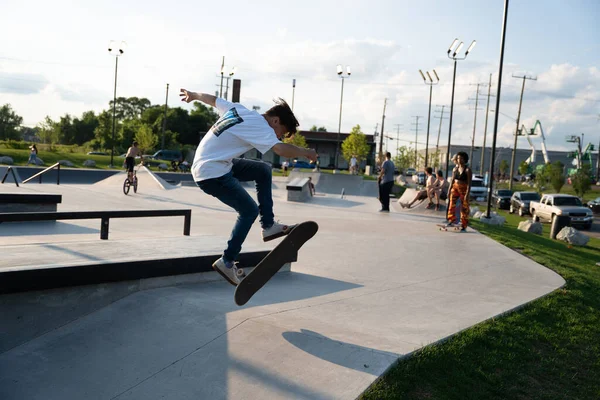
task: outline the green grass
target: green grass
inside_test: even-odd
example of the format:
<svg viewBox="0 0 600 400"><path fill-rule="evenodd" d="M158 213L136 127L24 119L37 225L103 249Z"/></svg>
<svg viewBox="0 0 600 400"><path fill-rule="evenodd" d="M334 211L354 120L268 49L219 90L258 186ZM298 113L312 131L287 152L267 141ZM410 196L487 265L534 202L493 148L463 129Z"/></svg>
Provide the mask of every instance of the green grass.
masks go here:
<svg viewBox="0 0 600 400"><path fill-rule="evenodd" d="M510 314L476 325L441 344L429 346L401 361L364 393L363 399L600 399L600 267L595 265L600 259L600 240L591 238L587 246L578 248L548 238L548 231L539 236L519 231L515 227L521 218L508 214L507 225L500 227L489 226L472 220L473 227L493 239L517 251L560 274L566 281L565 287L529 304Z"/></svg>

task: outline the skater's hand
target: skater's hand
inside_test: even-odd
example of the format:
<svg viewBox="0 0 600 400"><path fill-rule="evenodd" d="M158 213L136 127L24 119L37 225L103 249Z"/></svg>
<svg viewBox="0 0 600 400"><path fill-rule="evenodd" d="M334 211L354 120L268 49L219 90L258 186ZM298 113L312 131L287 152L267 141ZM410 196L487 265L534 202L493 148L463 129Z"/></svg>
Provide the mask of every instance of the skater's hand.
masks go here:
<svg viewBox="0 0 600 400"><path fill-rule="evenodd" d="M306 149L306 152L305 157L307 158L312 162L316 162L317 160L318 155L314 149Z"/></svg>
<svg viewBox="0 0 600 400"><path fill-rule="evenodd" d="M191 91L187 91L187 90L182 88L180 91L181 101L183 101L187 103L189 103L195 100L196 100L196 93Z"/></svg>

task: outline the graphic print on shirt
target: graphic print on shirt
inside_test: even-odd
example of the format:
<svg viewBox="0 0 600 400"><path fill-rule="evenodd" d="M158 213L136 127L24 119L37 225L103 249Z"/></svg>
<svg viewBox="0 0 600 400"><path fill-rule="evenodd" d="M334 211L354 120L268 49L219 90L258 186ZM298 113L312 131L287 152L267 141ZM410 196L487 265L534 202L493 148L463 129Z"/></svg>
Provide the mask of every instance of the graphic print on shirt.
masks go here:
<svg viewBox="0 0 600 400"><path fill-rule="evenodd" d="M212 127L213 134L217 137L219 136L228 129L244 121L240 116L235 108L231 108L231 109L224 113L221 117Z"/></svg>

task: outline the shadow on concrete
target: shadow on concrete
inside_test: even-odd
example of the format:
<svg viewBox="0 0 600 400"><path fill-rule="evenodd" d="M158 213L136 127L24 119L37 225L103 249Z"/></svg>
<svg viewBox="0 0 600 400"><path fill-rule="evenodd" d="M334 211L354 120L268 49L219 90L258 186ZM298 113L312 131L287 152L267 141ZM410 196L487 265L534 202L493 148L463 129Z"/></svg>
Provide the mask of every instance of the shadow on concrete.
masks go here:
<svg viewBox="0 0 600 400"><path fill-rule="evenodd" d="M378 376L380 374L375 371L371 372L368 365L361 362L361 357L356 355L359 352L367 352L371 353L375 352L387 357L395 359L400 358L399 354L377 350L332 339L313 331L301 328L300 332L295 332L291 331L285 332L282 335L289 343L302 350L314 356L329 362L348 368Z"/></svg>
<svg viewBox="0 0 600 400"><path fill-rule="evenodd" d="M89 234L99 234L100 229L91 228L58 221L47 221L33 222L16 222L0 223L0 236L26 236L49 235L66 235Z"/></svg>

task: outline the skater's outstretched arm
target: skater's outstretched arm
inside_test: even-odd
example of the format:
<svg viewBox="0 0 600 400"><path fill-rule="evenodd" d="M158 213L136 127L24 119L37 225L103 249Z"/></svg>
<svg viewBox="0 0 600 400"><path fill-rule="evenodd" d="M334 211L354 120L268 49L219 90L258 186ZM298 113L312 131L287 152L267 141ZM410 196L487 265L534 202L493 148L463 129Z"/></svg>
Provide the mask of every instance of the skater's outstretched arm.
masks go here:
<svg viewBox="0 0 600 400"><path fill-rule="evenodd" d="M278 143L273 146L273 151L280 156L288 158L301 157L305 157L314 162L318 161L317 160L317 152L313 149L308 149L285 143Z"/></svg>
<svg viewBox="0 0 600 400"><path fill-rule="evenodd" d="M185 102L189 103L196 100L204 103L213 107L216 107L216 99L218 98L213 95L202 93L193 92L182 88L180 91L181 100Z"/></svg>

